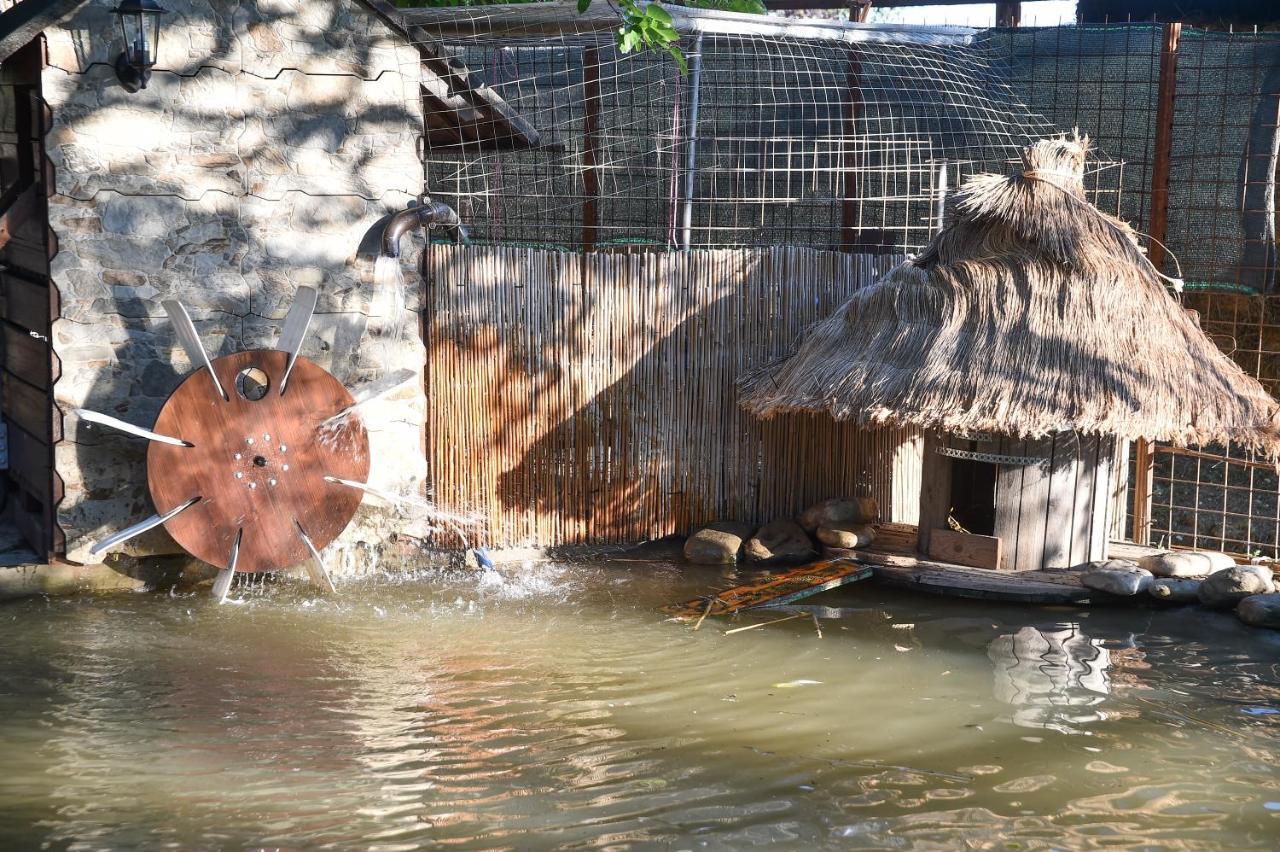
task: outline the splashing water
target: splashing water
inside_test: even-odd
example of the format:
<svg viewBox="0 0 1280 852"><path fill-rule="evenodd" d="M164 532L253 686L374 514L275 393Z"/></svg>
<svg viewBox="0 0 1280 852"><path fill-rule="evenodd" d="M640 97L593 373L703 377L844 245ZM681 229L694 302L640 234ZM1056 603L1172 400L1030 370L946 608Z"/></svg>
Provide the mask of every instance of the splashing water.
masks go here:
<svg viewBox="0 0 1280 852"><path fill-rule="evenodd" d="M400 259L380 255L375 261L373 275L373 291L369 306L369 322L368 331L370 340L367 346L371 352L375 375L384 376L388 366L397 362L404 355L403 344L412 339L414 318L407 309L405 294L406 284Z"/></svg>
<svg viewBox="0 0 1280 852"><path fill-rule="evenodd" d="M484 521L484 516L477 513L456 513L443 510L418 495L383 490L366 484L327 475L325 480L358 489L380 500L389 506L402 517L417 516L450 528L461 540L464 548L470 549L469 540L462 528L479 524Z"/></svg>
<svg viewBox="0 0 1280 852"><path fill-rule="evenodd" d="M321 442L331 448L339 433L352 421L359 421L361 407L384 396L415 377L415 372L407 368L401 368L372 381L366 383L353 391L353 404L347 407L323 421L319 428Z"/></svg>

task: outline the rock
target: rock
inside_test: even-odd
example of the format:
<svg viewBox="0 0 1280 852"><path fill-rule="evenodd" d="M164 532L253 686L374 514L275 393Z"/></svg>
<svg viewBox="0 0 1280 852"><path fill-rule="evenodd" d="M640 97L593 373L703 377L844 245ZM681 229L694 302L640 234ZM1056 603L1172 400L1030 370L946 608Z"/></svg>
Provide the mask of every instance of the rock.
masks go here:
<svg viewBox="0 0 1280 852"><path fill-rule="evenodd" d="M817 550L806 532L792 519L779 519L760 528L744 547L743 554L749 561L764 565L796 564L815 559Z"/></svg>
<svg viewBox="0 0 1280 852"><path fill-rule="evenodd" d="M876 537L876 531L869 524L853 523L845 523L820 526L817 530L816 535L820 542L834 548L855 549L865 547L874 541Z"/></svg>
<svg viewBox="0 0 1280 852"><path fill-rule="evenodd" d="M1250 596L1271 593L1275 588L1269 569L1258 566L1237 566L1237 567L1214 573L1202 581L1199 591L1199 599L1205 606L1224 609L1234 606L1243 599Z"/></svg>
<svg viewBox="0 0 1280 852"><path fill-rule="evenodd" d="M1243 598L1237 606L1237 614L1241 621L1252 626L1265 627L1273 629L1280 629L1280 594L1274 593L1253 595Z"/></svg>
<svg viewBox="0 0 1280 852"><path fill-rule="evenodd" d="M1175 551L1145 556L1138 560L1138 565L1158 577L1183 578L1201 578L1217 571L1229 569L1235 566L1235 560L1225 553L1208 551Z"/></svg>
<svg viewBox="0 0 1280 852"><path fill-rule="evenodd" d="M751 527L731 521L716 521L699 530L686 541L683 552L687 561L700 564L723 564L736 562L738 553L743 543L751 534Z"/></svg>
<svg viewBox="0 0 1280 852"><path fill-rule="evenodd" d="M1147 590L1154 579L1152 573L1134 563L1123 560L1108 560L1101 562L1088 563L1084 566L1081 575L1081 582L1085 587L1121 596L1132 596Z"/></svg>
<svg viewBox="0 0 1280 852"><path fill-rule="evenodd" d="M799 519L799 524L805 531L813 533L820 527L841 528L847 525L868 524L879 520L878 504L873 497L858 497L856 498L831 498L820 502L806 509Z"/></svg>
<svg viewBox="0 0 1280 852"><path fill-rule="evenodd" d="M1192 578L1182 578L1156 577L1148 588L1148 592L1153 598L1168 603L1186 603L1197 602L1201 580Z"/></svg>

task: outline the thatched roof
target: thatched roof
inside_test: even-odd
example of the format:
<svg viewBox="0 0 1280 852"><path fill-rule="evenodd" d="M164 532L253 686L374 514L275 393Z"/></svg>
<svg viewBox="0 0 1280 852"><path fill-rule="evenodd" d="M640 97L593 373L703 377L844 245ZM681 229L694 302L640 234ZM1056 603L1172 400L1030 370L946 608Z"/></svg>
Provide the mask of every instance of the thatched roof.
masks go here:
<svg viewBox="0 0 1280 852"><path fill-rule="evenodd" d="M1039 141L1024 153L1024 172L1007 177L989 174L972 177L957 194L946 226L918 257L905 261L809 331L794 356L741 380L745 407L763 418L792 411L822 412L863 423L888 423L957 432L992 432L1034 439L1062 429L1188 444L1237 441L1274 457L1280 455L1277 404L1260 385L1220 351L1176 300L1138 246L1131 228L1085 201L1082 178L1088 140L1063 138Z"/></svg>

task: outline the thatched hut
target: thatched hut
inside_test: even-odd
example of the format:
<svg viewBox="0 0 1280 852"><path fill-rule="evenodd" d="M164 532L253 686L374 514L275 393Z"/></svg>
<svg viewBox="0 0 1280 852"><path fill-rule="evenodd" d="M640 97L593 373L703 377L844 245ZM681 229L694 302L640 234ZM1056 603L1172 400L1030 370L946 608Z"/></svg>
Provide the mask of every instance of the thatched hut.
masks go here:
<svg viewBox="0 0 1280 852"><path fill-rule="evenodd" d="M1143 254L1130 227L1087 203L1082 184L1088 140L1058 137L1027 148L1021 174L974 176L954 197L946 225L919 256L905 261L808 332L794 356L742 380L745 407L763 418L795 411L820 412L859 423L917 426L927 431L919 529L919 550L940 557L952 552L1004 570L1064 567L1106 556L1111 465L1117 442L1141 439L1184 445L1231 441L1276 458L1280 453L1276 401L1209 340ZM986 538L956 535L957 528Z"/></svg>

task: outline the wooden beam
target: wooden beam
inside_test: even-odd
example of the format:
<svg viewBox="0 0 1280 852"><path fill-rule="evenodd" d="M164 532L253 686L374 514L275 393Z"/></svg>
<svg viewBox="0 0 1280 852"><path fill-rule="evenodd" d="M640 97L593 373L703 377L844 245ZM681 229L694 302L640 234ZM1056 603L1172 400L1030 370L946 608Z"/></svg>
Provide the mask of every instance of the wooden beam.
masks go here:
<svg viewBox="0 0 1280 852"><path fill-rule="evenodd" d="M858 137L856 124L861 100L860 89L861 65L857 46L850 46L845 49L847 63L846 82L847 98L843 144L847 160L843 165L843 181L840 244L841 251L852 252L856 243L858 219L857 212L857 200L860 196L858 175L851 158L857 155L852 143Z"/></svg>
<svg viewBox="0 0 1280 852"><path fill-rule="evenodd" d="M1019 27L1021 18L1021 3L1016 0L1002 0L995 4L996 24L997 27Z"/></svg>
<svg viewBox="0 0 1280 852"><path fill-rule="evenodd" d="M593 46L583 48L583 81L584 103L583 144L583 186L584 200L582 206L582 239L584 251L592 251L598 240L599 214L598 208L599 180L597 149L600 126L600 108L599 49Z"/></svg>
<svg viewBox="0 0 1280 852"><path fill-rule="evenodd" d="M931 534L928 555L931 559L963 566L995 570L999 570L1002 554L1002 544L999 538L992 536L963 533L948 529L934 529Z"/></svg>
<svg viewBox="0 0 1280 852"><path fill-rule="evenodd" d="M44 30L60 22L87 4L90 0L22 0L0 15L0 60L6 59L38 36Z"/></svg>
<svg viewBox="0 0 1280 852"><path fill-rule="evenodd" d="M1170 23L1163 26L1163 42L1159 67L1156 122L1149 204L1148 231L1149 235L1148 258L1157 270L1161 270L1166 253L1164 243L1166 236L1176 84L1177 58L1181 28L1181 23ZM1139 544L1148 544L1150 539L1154 455L1150 443L1144 440L1138 440L1134 452L1135 466L1133 540Z"/></svg>
<svg viewBox="0 0 1280 852"><path fill-rule="evenodd" d="M1168 200L1171 164L1174 109L1175 108L1177 63L1181 23L1170 23L1163 26L1163 44L1160 59L1157 95L1157 107L1150 193L1148 230L1151 240L1148 249L1148 258L1157 270L1161 269L1166 252L1164 245L1167 229Z"/></svg>

